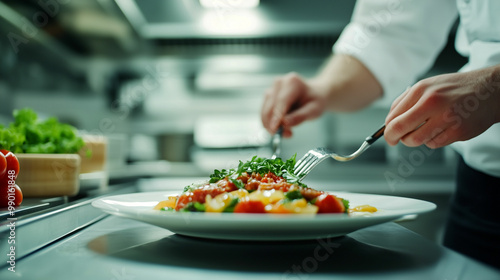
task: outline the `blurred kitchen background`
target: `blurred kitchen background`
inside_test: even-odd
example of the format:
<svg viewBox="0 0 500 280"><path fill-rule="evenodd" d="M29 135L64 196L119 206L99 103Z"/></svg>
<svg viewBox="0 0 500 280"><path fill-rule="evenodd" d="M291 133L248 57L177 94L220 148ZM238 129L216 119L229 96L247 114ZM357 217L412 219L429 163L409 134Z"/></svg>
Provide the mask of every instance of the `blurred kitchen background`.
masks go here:
<svg viewBox="0 0 500 280"><path fill-rule="evenodd" d="M2 0L0 6L0 124L9 123L13 109L31 107L43 116L55 116L89 133L108 137L108 167L110 184L131 178L206 177L215 169L228 168L255 155L270 156L270 136L262 127L259 114L265 89L280 75L293 71L308 77L314 75L331 52L331 47L350 18L355 0L324 1L320 0L53 0ZM429 238L439 240L448 200L453 190L455 155L449 148L430 150L423 148L390 147L381 139L359 159L346 163L326 161L305 180L313 187L323 189L412 196L438 203L438 210L414 223L409 218L406 224ZM388 107L382 104L375 104L366 110L350 114L328 114L316 121L306 123L294 129L294 138L284 140L282 149L284 159L296 154L300 158L307 150L325 145L340 153L351 153L384 122ZM455 52L453 46L454 32L450 32L448 44L427 76L457 70L467 61Z"/></svg>

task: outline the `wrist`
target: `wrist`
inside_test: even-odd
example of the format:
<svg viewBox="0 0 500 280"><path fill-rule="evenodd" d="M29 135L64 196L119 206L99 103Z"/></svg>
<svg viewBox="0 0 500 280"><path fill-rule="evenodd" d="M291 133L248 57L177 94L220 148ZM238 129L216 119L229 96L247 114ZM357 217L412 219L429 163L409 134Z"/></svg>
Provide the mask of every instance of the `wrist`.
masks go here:
<svg viewBox="0 0 500 280"><path fill-rule="evenodd" d="M330 110L334 108L335 101L333 96L334 90L331 81L320 76L317 76L307 81L311 94L321 99L326 108Z"/></svg>

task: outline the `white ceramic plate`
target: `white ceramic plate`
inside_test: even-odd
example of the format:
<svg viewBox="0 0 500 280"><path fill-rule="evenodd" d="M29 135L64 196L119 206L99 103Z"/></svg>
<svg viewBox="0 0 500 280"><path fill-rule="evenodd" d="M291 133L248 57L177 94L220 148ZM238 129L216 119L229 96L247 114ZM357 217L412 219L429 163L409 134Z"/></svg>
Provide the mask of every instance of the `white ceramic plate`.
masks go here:
<svg viewBox="0 0 500 280"><path fill-rule="evenodd" d="M242 214L226 213L195 213L159 211L152 209L158 202L178 193L170 192L145 192L105 197L94 201L92 205L108 213L152 224L182 235L205 238L239 240L299 240L341 236L362 228L395 220L407 215L429 212L436 208L435 204L425 201L401 197L368 194L346 193L332 193L350 201L351 207L367 204L377 207L379 211L373 214L359 215L337 214L303 215Z"/></svg>

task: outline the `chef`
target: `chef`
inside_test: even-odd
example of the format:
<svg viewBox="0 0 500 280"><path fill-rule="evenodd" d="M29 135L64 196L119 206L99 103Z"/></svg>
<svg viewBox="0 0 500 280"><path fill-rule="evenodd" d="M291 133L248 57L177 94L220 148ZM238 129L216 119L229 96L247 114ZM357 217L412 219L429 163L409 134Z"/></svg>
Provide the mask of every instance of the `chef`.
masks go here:
<svg viewBox="0 0 500 280"><path fill-rule="evenodd" d="M356 4L352 18L333 47L333 54L314 78L306 79L294 73L290 73L278 79L266 93L261 114L263 124L270 133L275 133L279 126L284 126L284 137L292 137L292 126L318 117L328 110L339 112L355 111L366 107L376 101L391 105L386 120L385 140L392 146L400 142L411 147L425 145L432 149L450 145L460 154L456 180L456 191L453 198L444 238L444 245L452 249L500 269L500 217L498 203L500 196L500 16L500 0L360 0ZM448 35L458 16L460 20L455 41L456 50L462 55L468 57L468 62L456 73L445 74L419 80L430 68L446 42Z"/></svg>

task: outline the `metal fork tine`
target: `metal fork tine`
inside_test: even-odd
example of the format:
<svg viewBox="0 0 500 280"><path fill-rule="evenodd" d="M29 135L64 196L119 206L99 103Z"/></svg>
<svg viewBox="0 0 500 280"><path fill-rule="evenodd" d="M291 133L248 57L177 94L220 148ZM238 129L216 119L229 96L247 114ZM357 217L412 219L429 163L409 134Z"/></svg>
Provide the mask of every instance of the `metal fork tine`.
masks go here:
<svg viewBox="0 0 500 280"><path fill-rule="evenodd" d="M312 168L317 165L320 159L316 156L310 153L307 159L308 160L303 161L298 168L296 168L294 173L298 175L304 174L309 172L307 170L313 169Z"/></svg>
<svg viewBox="0 0 500 280"><path fill-rule="evenodd" d="M296 174L300 175L305 173L307 174L313 167L317 165L318 161L318 158L314 158L316 159L310 161L306 164L305 164L301 170L302 171L297 171Z"/></svg>
<svg viewBox="0 0 500 280"><path fill-rule="evenodd" d="M321 162L323 158L315 157L314 161L311 161L309 165L305 167L303 173L308 173L316 166Z"/></svg>
<svg viewBox="0 0 500 280"><path fill-rule="evenodd" d="M305 165L306 165L312 160L316 157L309 152L304 156L304 157L297 162L294 168L296 174L299 174L298 171L303 170Z"/></svg>
<svg viewBox="0 0 500 280"><path fill-rule="evenodd" d="M308 161L311 155L309 154L311 153L307 153L298 161L297 162L294 167L294 171L295 170L301 169L304 164Z"/></svg>

